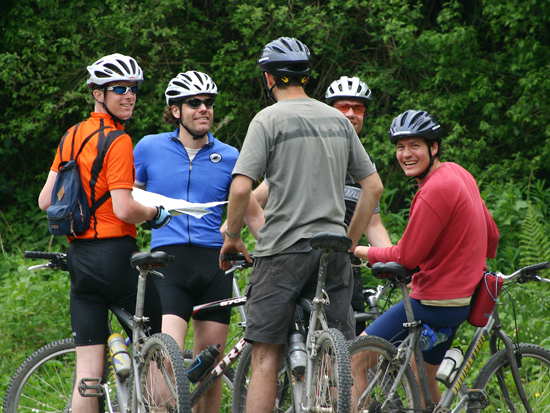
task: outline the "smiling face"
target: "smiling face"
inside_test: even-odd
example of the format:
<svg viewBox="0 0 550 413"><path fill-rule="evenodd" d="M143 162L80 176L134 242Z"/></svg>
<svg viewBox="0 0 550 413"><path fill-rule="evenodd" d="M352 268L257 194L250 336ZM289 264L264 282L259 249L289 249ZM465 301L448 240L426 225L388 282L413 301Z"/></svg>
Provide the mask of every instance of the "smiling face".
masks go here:
<svg viewBox="0 0 550 413"><path fill-rule="evenodd" d="M97 102L104 102L111 113L122 121L128 120L132 116L135 106L137 98L137 93L133 94L129 89L125 94L120 95L111 90L105 91L102 89L98 89L93 92ZM108 85L109 87L118 86L126 86L130 87L136 85L136 82L126 81L117 81L119 82L114 82ZM99 105L96 105L96 111L107 113L106 112L100 103Z"/></svg>
<svg viewBox="0 0 550 413"><path fill-rule="evenodd" d="M414 177L424 173L430 162L429 151L431 151L432 157L436 155L438 148L438 143L436 142L429 148L424 138L420 137L411 137L407 138L399 139L396 144L396 157L406 176L409 177Z"/></svg>
<svg viewBox="0 0 550 413"><path fill-rule="evenodd" d="M194 135L199 136L206 134L212 128L214 117L214 107L208 108L203 102L198 109L191 108L188 104L184 103L181 106L181 114L178 105L172 105L172 112L175 118L181 118L181 122L190 130L192 131ZM197 98L204 101L212 96L204 94L202 95L193 96L190 98Z"/></svg>

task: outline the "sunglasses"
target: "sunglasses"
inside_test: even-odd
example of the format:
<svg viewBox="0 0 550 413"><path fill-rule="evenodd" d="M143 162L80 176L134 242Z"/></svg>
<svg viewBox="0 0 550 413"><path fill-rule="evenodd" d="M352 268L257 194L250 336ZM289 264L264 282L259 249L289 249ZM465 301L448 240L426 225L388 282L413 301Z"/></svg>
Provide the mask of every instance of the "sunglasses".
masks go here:
<svg viewBox="0 0 550 413"><path fill-rule="evenodd" d="M349 111L350 107L356 115L360 115L364 114L366 109L364 105L360 104L353 104L355 105L347 104L338 104L338 103L334 105L334 107L343 113L347 113Z"/></svg>
<svg viewBox="0 0 550 413"><path fill-rule="evenodd" d="M208 109L212 108L215 104L215 99L211 97L204 100L202 100L198 98L192 98L182 102L186 104L190 107L194 109L198 109L204 102L204 104Z"/></svg>
<svg viewBox="0 0 550 413"><path fill-rule="evenodd" d="M138 85L128 86L116 85L118 86L115 86L107 87L106 90L111 91L118 95L124 95L130 91L134 95L137 93L138 89Z"/></svg>

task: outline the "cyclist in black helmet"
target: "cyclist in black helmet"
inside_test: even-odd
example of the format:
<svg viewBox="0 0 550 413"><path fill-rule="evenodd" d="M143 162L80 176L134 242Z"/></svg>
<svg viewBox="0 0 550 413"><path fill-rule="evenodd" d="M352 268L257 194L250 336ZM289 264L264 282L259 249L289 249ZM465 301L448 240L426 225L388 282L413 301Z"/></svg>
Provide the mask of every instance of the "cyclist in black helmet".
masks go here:
<svg viewBox="0 0 550 413"><path fill-rule="evenodd" d="M266 45L258 61L267 94L277 103L258 113L251 123L240 155L234 170L229 200L226 236L221 253L242 252L249 255L240 237L240 229L253 182L265 173L270 186L269 200L265 210L265 224L259 231L255 251L256 260L247 291L248 318L245 339L254 343L252 357L252 374L247 400L247 411L254 412L272 411L275 404L278 368L282 359L284 345L293 323L296 301L302 291L311 298L316 288L320 251L310 249L309 240L316 233L325 231L346 234L344 222L345 208L343 197L346 171L360 184L362 189L348 232L355 248L373 213L383 188L381 181L351 124L342 113L308 96L303 89L311 73L311 56L308 48L297 39L282 37ZM331 304L326 310L330 326L338 328L350 339L355 336L354 319L350 304L353 286L351 269L348 253L332 253L330 263L331 273L326 286Z"/></svg>
<svg viewBox="0 0 550 413"><path fill-rule="evenodd" d="M373 264L377 262L397 262L411 269L419 267L420 271L413 275L411 285L411 296L415 317L434 329L451 327L451 333L447 340L426 351L424 355L433 401L438 402L441 394L434 376L446 352L452 345L457 329L468 317L471 305L471 298L486 269L486 258L495 258L498 241L498 229L482 199L475 179L462 167L454 163L440 161L441 148L440 125L430 114L424 111L407 110L393 120L389 133L390 142L396 145L396 157L406 176L415 179L420 186L411 204L409 222L403 236L396 246L388 248L358 247L354 254ZM402 324L407 321L402 301L392 307L366 329L364 333L395 341L402 340L407 333Z"/></svg>
<svg viewBox="0 0 550 413"><path fill-rule="evenodd" d="M342 112L352 124L358 136L362 130L367 105L371 102L372 93L368 85L357 77L344 76L332 82L326 90L325 99L327 103ZM365 231L365 235L370 245L378 247L388 247L392 245L391 241L381 219L379 206L377 206L371 219ZM346 206L345 222L348 226L354 213L360 190L360 184L354 183L348 173L346 177L344 197ZM362 313L365 309L365 302L362 291L363 287L360 267L354 267L354 291L352 299L352 307L354 311ZM269 194L268 182L264 180L254 191L254 195L262 207L266 205ZM364 330L366 322L356 322L356 333L359 334Z"/></svg>

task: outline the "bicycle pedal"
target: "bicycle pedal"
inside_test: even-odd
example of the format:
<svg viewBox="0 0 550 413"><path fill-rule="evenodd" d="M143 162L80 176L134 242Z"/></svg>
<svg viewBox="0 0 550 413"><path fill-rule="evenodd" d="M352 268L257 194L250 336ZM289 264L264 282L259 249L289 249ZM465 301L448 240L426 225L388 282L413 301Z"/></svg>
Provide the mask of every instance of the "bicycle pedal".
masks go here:
<svg viewBox="0 0 550 413"><path fill-rule="evenodd" d="M468 400L468 408L484 409L489 406L489 401L487 393L484 389L470 389L467 394Z"/></svg>
<svg viewBox="0 0 550 413"><path fill-rule="evenodd" d="M103 387L101 383L102 378L82 378L78 386L79 394L83 397L101 397L105 395ZM95 390L95 392L88 392L88 390ZM96 383L97 384L92 384L88 382Z"/></svg>

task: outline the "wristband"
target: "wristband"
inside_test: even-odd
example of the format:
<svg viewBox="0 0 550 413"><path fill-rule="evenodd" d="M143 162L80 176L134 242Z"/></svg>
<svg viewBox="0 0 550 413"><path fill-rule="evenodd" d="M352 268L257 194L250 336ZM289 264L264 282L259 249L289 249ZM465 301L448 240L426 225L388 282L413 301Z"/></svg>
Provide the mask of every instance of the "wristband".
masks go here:
<svg viewBox="0 0 550 413"><path fill-rule="evenodd" d="M230 233L227 228L227 226L225 229L225 233L229 238L234 239L239 238L241 236L240 232L235 234Z"/></svg>

